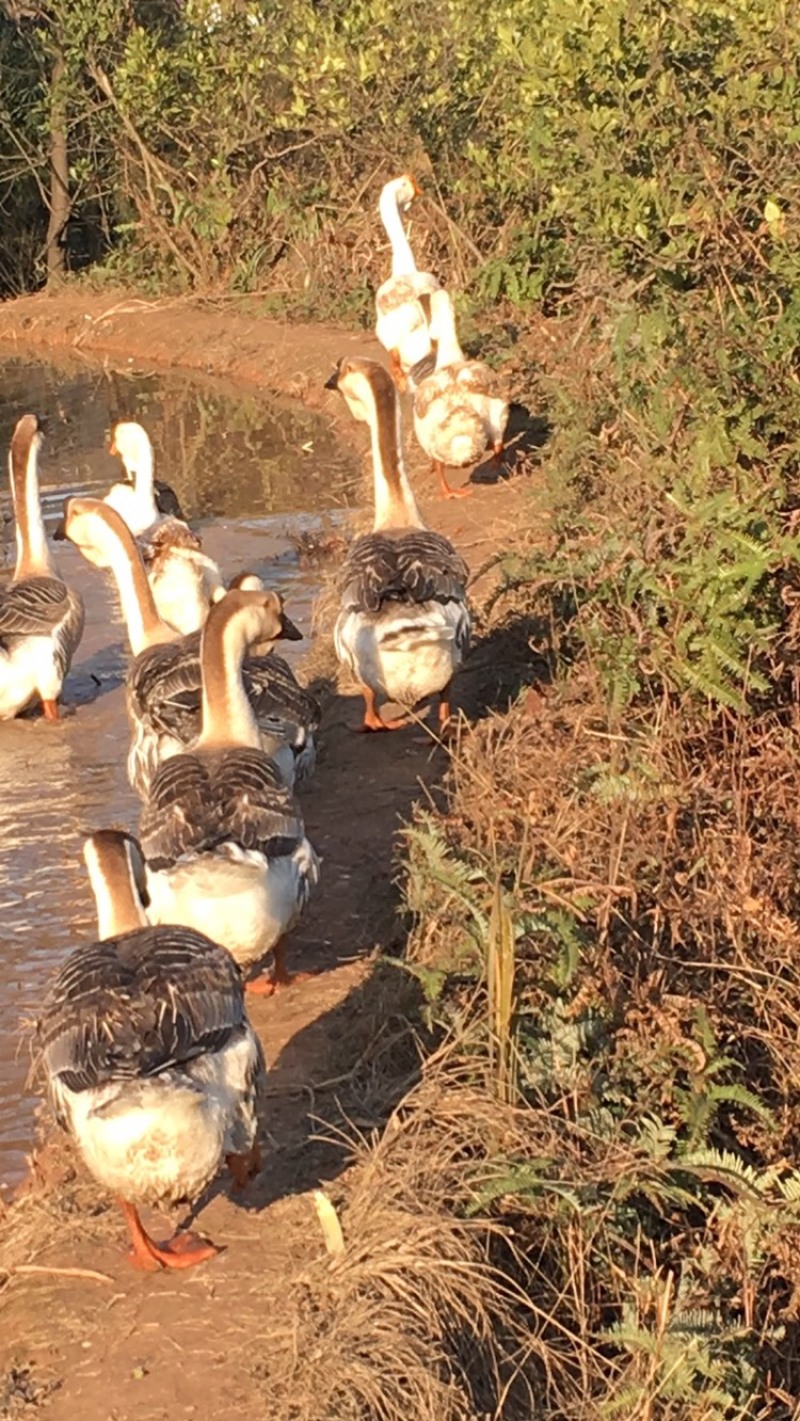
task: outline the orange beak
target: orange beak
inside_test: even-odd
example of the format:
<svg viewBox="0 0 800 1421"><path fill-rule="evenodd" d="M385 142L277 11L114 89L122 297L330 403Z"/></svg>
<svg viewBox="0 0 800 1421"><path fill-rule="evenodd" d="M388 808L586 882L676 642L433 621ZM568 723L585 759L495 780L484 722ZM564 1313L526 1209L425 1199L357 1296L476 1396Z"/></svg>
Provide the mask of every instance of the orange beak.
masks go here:
<svg viewBox="0 0 800 1421"><path fill-rule="evenodd" d="M408 173L406 176L413 190L413 194L415 198L421 195L421 189L413 176Z"/></svg>
<svg viewBox="0 0 800 1421"><path fill-rule="evenodd" d="M114 437L112 436L109 446L109 451L110 455L114 456L118 456L118 451Z"/></svg>

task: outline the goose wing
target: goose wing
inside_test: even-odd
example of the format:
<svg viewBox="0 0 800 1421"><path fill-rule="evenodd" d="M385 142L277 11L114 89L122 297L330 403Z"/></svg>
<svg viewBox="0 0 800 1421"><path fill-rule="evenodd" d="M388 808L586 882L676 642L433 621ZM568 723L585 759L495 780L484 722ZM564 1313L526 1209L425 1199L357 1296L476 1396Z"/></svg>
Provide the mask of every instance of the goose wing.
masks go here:
<svg viewBox="0 0 800 1421"><path fill-rule="evenodd" d="M141 929L73 951L51 984L36 1029L36 1051L51 1082L57 1080L74 1092L115 1081L155 1075L171 1067L179 1067L205 1053L217 1051L247 1026L240 973L229 954L200 934L177 925Z"/></svg>
<svg viewBox="0 0 800 1421"><path fill-rule="evenodd" d="M453 380L458 389L484 395L491 398L506 399L503 381L500 376L482 361L471 360L459 365L451 367Z"/></svg>
<svg viewBox="0 0 800 1421"><path fill-rule="evenodd" d="M245 688L258 720L269 718L281 720L306 732L313 732L319 727L320 707L313 695L299 683L293 671L284 659L273 652L265 656L250 656L243 665L243 677Z"/></svg>
<svg viewBox="0 0 800 1421"><path fill-rule="evenodd" d="M0 646L7 650L20 639L28 637L53 637L55 644L55 658L62 676L66 674L83 631L84 621L84 607L81 597L58 578L47 576L34 576L10 584L0 592Z"/></svg>
<svg viewBox="0 0 800 1421"><path fill-rule="evenodd" d="M157 734L170 734L182 744L188 744L197 737L200 729L201 707L200 632L196 631L169 643L155 645L141 653L132 663L128 676L127 687L130 710L134 717L144 722Z"/></svg>
<svg viewBox="0 0 800 1421"><path fill-rule="evenodd" d="M344 569L342 599L344 609L378 613L385 602L407 602L414 603L460 601L465 597L469 569L445 536L420 528L394 538L378 533L367 534L356 540L352 546Z"/></svg>
<svg viewBox="0 0 800 1421"><path fill-rule="evenodd" d="M3 641L26 636L46 636L52 634L70 611L70 594L65 584L58 578L47 576L33 576L10 584L0 592L0 637Z"/></svg>
<svg viewBox="0 0 800 1421"><path fill-rule="evenodd" d="M128 678L128 694L131 713L158 734L169 734L186 746L198 737L201 726L201 702L200 631L173 642L154 646L140 654L133 663ZM300 685L288 664L274 653L264 656L249 657L244 663L243 676L246 691L259 723L279 721L294 729L288 738L295 741L299 732L313 731L319 724L319 706L313 696Z"/></svg>
<svg viewBox="0 0 800 1421"><path fill-rule="evenodd" d="M284 787L274 762L259 750L239 748L219 751L205 751L175 756L160 767L153 779L140 823L140 841L149 866L156 871L172 867L182 857L210 853L228 844L273 858L290 853L304 840L304 828L301 814L290 792Z"/></svg>

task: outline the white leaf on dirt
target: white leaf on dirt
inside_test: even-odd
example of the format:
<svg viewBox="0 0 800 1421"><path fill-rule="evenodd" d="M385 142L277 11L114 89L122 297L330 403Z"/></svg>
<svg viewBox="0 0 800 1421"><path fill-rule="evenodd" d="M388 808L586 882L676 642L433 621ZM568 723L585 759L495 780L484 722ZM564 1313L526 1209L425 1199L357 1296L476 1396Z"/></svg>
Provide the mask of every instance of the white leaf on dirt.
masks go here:
<svg viewBox="0 0 800 1421"><path fill-rule="evenodd" d="M341 1256L345 1250L345 1244L340 1221L335 1207L322 1190L316 1188L313 1192L313 1198L316 1212L322 1230L327 1251L333 1257Z"/></svg>

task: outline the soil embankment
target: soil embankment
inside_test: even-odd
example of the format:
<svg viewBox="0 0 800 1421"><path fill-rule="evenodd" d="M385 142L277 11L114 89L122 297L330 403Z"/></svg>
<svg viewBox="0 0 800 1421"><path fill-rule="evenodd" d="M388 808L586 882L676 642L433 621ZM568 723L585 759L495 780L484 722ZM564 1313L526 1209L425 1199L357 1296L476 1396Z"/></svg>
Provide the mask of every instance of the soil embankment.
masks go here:
<svg viewBox="0 0 800 1421"><path fill-rule="evenodd" d="M373 952L400 947L403 934L393 882L396 833L415 801L435 792L446 764L446 751L422 728L383 737L357 734L361 709L354 698L332 691L325 707L318 772L302 796L308 831L324 862L321 888L289 945L290 962L320 975L253 1008L271 1068L264 1135L265 1165L256 1183L237 1199L222 1181L197 1212L197 1228L227 1246L220 1258L185 1275L143 1277L130 1270L121 1251L123 1228L118 1212L92 1185L61 1141L49 1142L38 1154L29 1188L0 1224L0 1416L30 1415L36 1406L53 1421L148 1421L175 1416L210 1421L245 1413L286 1421L270 1407L270 1360L276 1349L291 1348L291 1294L305 1268L326 1254L313 1203L313 1187L327 1180L333 1197L346 1188L347 1149L318 1138L327 1125L337 1128L345 1115L362 1133L380 1125L374 1062L391 1058L398 1032L391 996L369 965ZM380 354L370 334L263 319L253 312L188 301L152 301L74 288L56 297L38 296L0 306L0 354L185 367L257 386L267 393L294 397L328 413L343 438L366 450L365 432L322 385L342 353ZM524 480L476 485L471 498L441 503L417 450L410 467L427 521L452 537L475 570L504 543L524 511ZM485 701L486 686L498 672L481 649L458 683L457 700L468 712ZM371 1062L367 1078L359 1068L367 1052Z"/></svg>

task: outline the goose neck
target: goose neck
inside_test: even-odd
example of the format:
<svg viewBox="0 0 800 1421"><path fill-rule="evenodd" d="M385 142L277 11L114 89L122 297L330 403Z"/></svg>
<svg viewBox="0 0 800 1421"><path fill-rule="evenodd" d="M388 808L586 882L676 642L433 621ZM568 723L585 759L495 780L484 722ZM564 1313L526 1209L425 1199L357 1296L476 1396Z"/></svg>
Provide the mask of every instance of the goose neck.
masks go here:
<svg viewBox="0 0 800 1421"><path fill-rule="evenodd" d="M393 387L374 389L370 423L374 497L374 531L390 528L424 526L404 468L401 443L400 409Z"/></svg>
<svg viewBox="0 0 800 1421"><path fill-rule="evenodd" d="M129 849L122 835L109 834L107 843L104 834L86 842L84 854L96 905L98 936L101 941L133 931L147 924L137 888Z"/></svg>
<svg viewBox="0 0 800 1421"><path fill-rule="evenodd" d="M432 297L433 313L431 326L437 349L436 368L439 370L455 363L463 363L465 359L464 354L459 342L457 333L454 308L450 299L446 292L435 292Z"/></svg>
<svg viewBox="0 0 800 1421"><path fill-rule="evenodd" d="M382 191L379 206L380 215L391 246L392 256L392 277L414 274L417 270L415 261L408 237L406 233L398 202L396 185L389 183Z"/></svg>
<svg viewBox="0 0 800 1421"><path fill-rule="evenodd" d="M204 748L261 747L259 728L243 683L242 667L249 643L247 629L241 618L229 615L221 602L211 610L203 631L201 647L202 689L202 729L198 744Z"/></svg>
<svg viewBox="0 0 800 1421"><path fill-rule="evenodd" d="M22 420L15 433L9 457L9 468L16 527L16 549L15 580L34 575L52 575L55 569L47 541L41 506L38 476L38 446L40 438L31 416L31 426Z"/></svg>
<svg viewBox="0 0 800 1421"><path fill-rule="evenodd" d="M103 541L108 564L116 583L132 653L137 656L151 645L174 639L175 635L161 619L158 613L141 556L132 535L122 536L107 528Z"/></svg>

